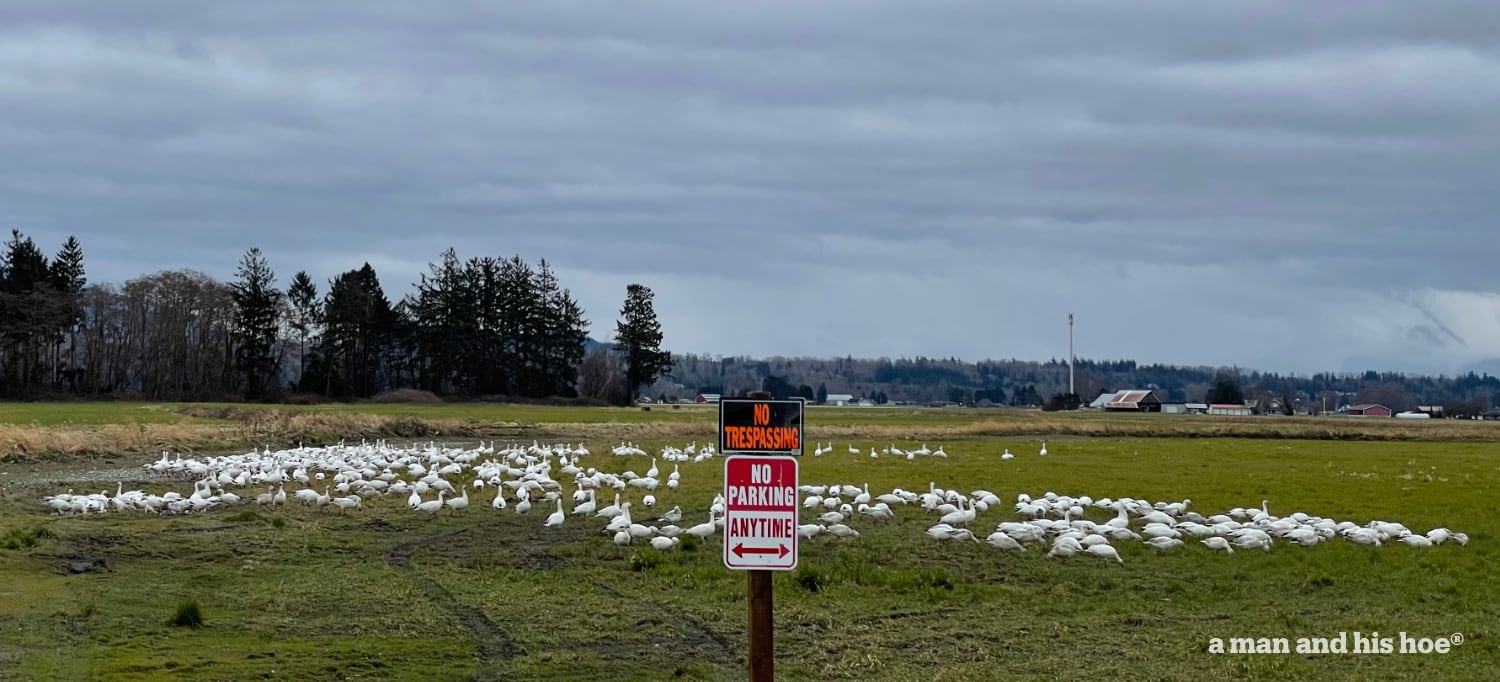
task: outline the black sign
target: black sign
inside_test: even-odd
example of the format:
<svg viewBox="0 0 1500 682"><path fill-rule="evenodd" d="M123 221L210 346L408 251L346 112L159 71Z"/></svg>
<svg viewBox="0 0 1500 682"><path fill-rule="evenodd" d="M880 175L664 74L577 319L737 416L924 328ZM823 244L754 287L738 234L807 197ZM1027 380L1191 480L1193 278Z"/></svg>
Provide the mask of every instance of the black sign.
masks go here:
<svg viewBox="0 0 1500 682"><path fill-rule="evenodd" d="M721 399L719 403L719 451L723 454L754 454L801 455L803 447L803 417L805 400Z"/></svg>

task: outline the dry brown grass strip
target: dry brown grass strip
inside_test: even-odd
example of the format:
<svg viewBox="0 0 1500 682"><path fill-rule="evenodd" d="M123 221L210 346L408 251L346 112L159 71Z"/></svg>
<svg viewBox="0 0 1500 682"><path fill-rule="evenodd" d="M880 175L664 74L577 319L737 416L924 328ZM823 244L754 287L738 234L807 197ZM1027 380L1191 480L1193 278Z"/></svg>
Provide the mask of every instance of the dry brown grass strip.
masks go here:
<svg viewBox="0 0 1500 682"><path fill-rule="evenodd" d="M227 424L128 424L97 426L49 426L0 424L0 460L20 460L67 456L99 456L121 454L154 455L164 450L179 452L217 452L266 445L278 447L385 438L426 438L439 439L491 437L517 437L521 432L515 423L472 424L461 419L438 419L345 412L338 413L229 408L196 408L193 415L231 421Z"/></svg>
<svg viewBox="0 0 1500 682"><path fill-rule="evenodd" d="M23 425L0 425L0 459L15 460L59 456L100 456L116 454L153 454L163 450L184 451L223 450L247 441L241 429L219 425L136 424L126 425L47 427Z"/></svg>

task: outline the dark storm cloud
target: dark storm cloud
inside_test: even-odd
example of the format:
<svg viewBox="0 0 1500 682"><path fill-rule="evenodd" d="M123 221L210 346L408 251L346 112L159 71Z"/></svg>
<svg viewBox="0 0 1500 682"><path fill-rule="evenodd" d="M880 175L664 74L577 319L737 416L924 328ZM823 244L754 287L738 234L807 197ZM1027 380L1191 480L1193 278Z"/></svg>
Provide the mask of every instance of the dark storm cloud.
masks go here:
<svg viewBox="0 0 1500 682"><path fill-rule="evenodd" d="M449 245L468 255L547 257L587 306L598 336L608 335L628 281L652 285L672 348L716 353L1054 358L1066 354L1065 313L1078 313L1081 355L1316 371L1377 362L1393 368L1443 372L1500 352L1500 282L1489 262L1500 181L1500 61L1493 36L1500 9L1495 3L912 2L181 3L10 2L0 10L0 220L54 245L71 232L84 240L93 278L118 281L163 268L192 267L226 278L243 249L261 245L284 278L305 267L321 280L369 260L397 296ZM722 311L730 298L739 303L736 334Z"/></svg>

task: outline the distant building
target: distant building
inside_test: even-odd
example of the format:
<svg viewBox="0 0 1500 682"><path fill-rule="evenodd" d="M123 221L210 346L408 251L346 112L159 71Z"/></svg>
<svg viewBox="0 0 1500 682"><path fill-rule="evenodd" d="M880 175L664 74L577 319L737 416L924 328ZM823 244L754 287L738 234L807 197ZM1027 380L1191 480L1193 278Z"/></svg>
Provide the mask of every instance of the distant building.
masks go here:
<svg viewBox="0 0 1500 682"><path fill-rule="evenodd" d="M1103 406L1106 411L1122 412L1126 411L1137 412L1162 412L1162 401L1152 390L1131 390L1119 391Z"/></svg>
<svg viewBox="0 0 1500 682"><path fill-rule="evenodd" d="M1165 414L1187 414L1187 409L1186 404L1182 403L1164 403L1161 407L1161 412Z"/></svg>
<svg viewBox="0 0 1500 682"><path fill-rule="evenodd" d="M1186 403L1185 405L1186 411L1190 414L1206 414L1209 408L1209 405L1205 403Z"/></svg>
<svg viewBox="0 0 1500 682"><path fill-rule="evenodd" d="M846 406L854 403L855 397L850 394L826 394L825 405L840 406Z"/></svg>
<svg viewBox="0 0 1500 682"><path fill-rule="evenodd" d="M1214 415L1237 416L1249 416L1253 415L1254 411L1252 407L1242 404L1209 404L1207 410L1208 414Z"/></svg>
<svg viewBox="0 0 1500 682"><path fill-rule="evenodd" d="M696 403L719 403L722 394L714 393L704 393L698 395L695 400Z"/></svg>
<svg viewBox="0 0 1500 682"><path fill-rule="evenodd" d="M1377 404L1360 404L1348 406L1347 414L1351 416L1369 416L1390 417L1394 414L1391 408Z"/></svg>
<svg viewBox="0 0 1500 682"><path fill-rule="evenodd" d="M1118 392L1103 392L1087 405L1087 408L1103 410L1106 404L1111 401Z"/></svg>

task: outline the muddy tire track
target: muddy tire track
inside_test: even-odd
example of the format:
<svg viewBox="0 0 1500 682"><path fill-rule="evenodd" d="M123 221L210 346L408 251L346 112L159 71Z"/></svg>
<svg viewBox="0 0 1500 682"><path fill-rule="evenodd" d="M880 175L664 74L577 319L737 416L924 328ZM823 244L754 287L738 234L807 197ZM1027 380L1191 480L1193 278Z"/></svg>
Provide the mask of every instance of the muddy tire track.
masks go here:
<svg viewBox="0 0 1500 682"><path fill-rule="evenodd" d="M707 653L714 662L724 664L740 662L742 657L737 653L732 642L700 620L688 614L668 607L658 602L650 600L628 600L652 608L670 625L680 633L687 642L699 649L708 649ZM605 584L595 581L589 582L602 593L621 600L627 600L626 595Z"/></svg>
<svg viewBox="0 0 1500 682"><path fill-rule="evenodd" d="M479 669L471 680L506 679L503 668L510 659L525 653L515 645L509 634L480 611L461 602L438 583L415 570L411 564L412 557L422 547L444 541L465 533L468 529L457 529L399 544L389 550L387 558L388 564L406 573L413 584L423 591L435 604L458 619L477 639L476 655L480 663Z"/></svg>

